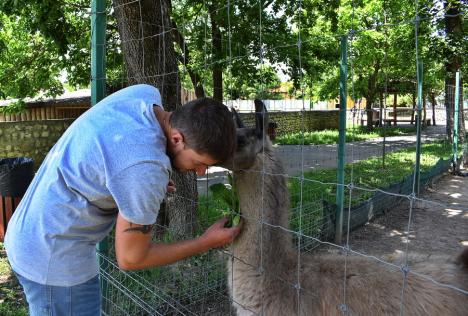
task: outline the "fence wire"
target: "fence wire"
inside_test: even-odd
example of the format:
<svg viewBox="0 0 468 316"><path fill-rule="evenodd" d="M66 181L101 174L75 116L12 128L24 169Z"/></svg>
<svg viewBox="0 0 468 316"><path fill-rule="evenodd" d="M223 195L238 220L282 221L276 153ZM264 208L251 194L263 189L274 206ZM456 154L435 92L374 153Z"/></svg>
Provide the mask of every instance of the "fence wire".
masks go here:
<svg viewBox="0 0 468 316"><path fill-rule="evenodd" d="M455 86L447 84L444 92L437 96L424 98L421 122L421 170L415 170L415 159L417 111L417 75L407 82L403 91L397 91L385 74L384 83L375 92L377 101L367 105L366 95L360 95L358 84L360 74L354 58L362 53L353 43L366 40L367 31L383 32L392 28L423 23L426 18L419 18L417 13L406 20L378 23L371 29L352 24L349 31L350 49L349 98L346 102L347 135L344 154L346 164L344 188L345 193L343 230L346 234L346 243L334 244L336 224L336 203L338 152L338 99L322 102L308 99L302 64L320 35L310 39L301 38L301 22L302 2L291 2L295 9L291 15L298 36L268 47L261 38L276 31L261 21L268 10L261 1L250 1L245 10L258 7L258 15L255 20L258 42L242 50L233 39L235 28L230 18L242 8L236 0L218 6L210 5L205 1L198 15L184 21L180 20L177 26L157 25L160 32L151 35L141 31L140 37L128 40L139 44L170 36L177 29L188 41L181 50L184 56L178 70L144 77L149 80L181 73L181 82L164 82L165 86L180 85L188 91L195 88L189 79L189 72L199 72L203 86L210 86L210 73L216 66L225 69L227 94L223 103L241 109L241 117L248 127L256 124L253 102L233 98L233 91L237 88L232 68L237 64L264 66L272 54L290 54L289 61L298 62L299 86L292 89L291 95L303 98L292 102L270 100L265 102L270 112L268 133L273 143L275 153L284 164L284 174L273 174L266 170L255 171L259 177L278 177L287 180L290 205L287 224L270 223L262 202L262 217L256 218L243 214L244 220L260 224L262 231L281 231L297 250L297 265L289 267L295 279L282 279L281 274L275 277L296 293L298 315L303 295L320 296L321 288L302 288L301 262L308 256L331 252L344 257L343 276L342 296L336 300L336 308L343 314L348 314L353 307L349 305L348 257L362 257L389 274L400 274L402 278L400 312L405 315L405 283L409 277L417 277L445 289L468 295L467 288L443 282L427 273L412 269L412 241L416 239L412 211L420 209L442 209L461 218L468 217L468 205L430 199L414 191L414 174L420 171L421 190L434 184L440 176L450 170L453 156L452 134ZM253 265L227 247L189 258L170 266L135 272L122 271L117 265L112 247L109 254L100 254L102 262L101 275L106 285L103 295L103 314L108 315L236 315L235 308L250 308L232 299L228 279L233 284L234 274L227 275L226 264L243 265L261 273L265 267ZM232 206L214 196L209 187L217 183L229 184L228 171L212 166L206 176L197 178L198 199L193 199L172 194L173 199L190 199L198 213L185 224L195 228L194 235L199 235ZM407 210L407 228L392 233L402 238L394 246L377 252L351 235L373 220L388 217L397 207ZM225 56L214 56L210 18L219 12L226 18L228 35L220 42L227 47ZM187 62L187 51L197 48L190 41L190 33L199 23L203 24L201 55L191 66ZM165 220L159 220L154 230L154 242L171 242L181 237ZM125 66L122 61L122 76L113 76L114 89L125 87L133 78L125 75ZM259 240L253 240L251 247L257 247L261 259L271 246L261 233ZM116 5L107 12L110 19L115 19L112 14L126 5L137 6L141 17L141 2L137 0ZM468 155L466 132L462 128L459 154ZM385 252L404 247L403 259L389 258ZM464 96L459 109L460 125L468 119ZM184 92L178 97L182 103L196 97L192 93ZM150 22L139 19L132 19L142 28ZM152 63L142 50L142 62ZM339 51L339 36L332 45ZM260 310L266 315L263 308L267 301L263 297ZM267 93L261 76L262 96ZM260 284L261 291L268 291L264 284ZM339 86L335 79L334 84L338 92ZM176 3L183 7L189 3ZM414 38L418 44L417 31Z"/></svg>

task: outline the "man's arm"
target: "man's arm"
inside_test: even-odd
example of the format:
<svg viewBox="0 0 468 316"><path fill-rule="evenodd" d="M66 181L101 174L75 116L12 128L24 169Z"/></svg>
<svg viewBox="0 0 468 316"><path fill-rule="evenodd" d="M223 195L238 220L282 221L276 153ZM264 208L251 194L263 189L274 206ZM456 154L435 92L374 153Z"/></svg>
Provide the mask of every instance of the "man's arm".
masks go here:
<svg viewBox="0 0 468 316"><path fill-rule="evenodd" d="M171 243L154 243L151 241L152 235L152 225L140 225L131 223L126 220L119 214L117 220L115 238L115 248L117 260L119 267L125 270L134 270L147 268L169 264L193 255L208 251L210 249L220 247L233 241L240 231L240 226L229 228L224 228L227 218L223 218L211 226L202 236L189 240Z"/></svg>

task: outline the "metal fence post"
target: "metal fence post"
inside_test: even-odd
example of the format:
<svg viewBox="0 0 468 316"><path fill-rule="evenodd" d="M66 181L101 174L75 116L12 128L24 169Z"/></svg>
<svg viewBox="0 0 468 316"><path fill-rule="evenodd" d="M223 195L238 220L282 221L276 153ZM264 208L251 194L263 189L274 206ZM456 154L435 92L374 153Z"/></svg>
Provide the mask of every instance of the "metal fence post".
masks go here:
<svg viewBox="0 0 468 316"><path fill-rule="evenodd" d="M105 59L106 40L105 36L106 30L106 0L92 0L91 31L91 104L94 105L105 97L106 72L105 70L106 66Z"/></svg>
<svg viewBox="0 0 468 316"><path fill-rule="evenodd" d="M94 105L104 98L106 93L106 76L105 49L106 40L105 36L106 30L106 0L92 0L91 31L91 105ZM97 245L98 258L97 258L100 269L107 270L108 268L108 264L106 260L103 260L102 256L108 256L109 248L107 237ZM107 280L101 277L101 295L103 303L101 308L103 313L105 314L107 310L108 287Z"/></svg>
<svg viewBox="0 0 468 316"><path fill-rule="evenodd" d="M342 239L343 219L344 189L344 176L345 154L346 128L347 82L347 50L348 40L347 35L341 37L341 51L340 74L340 103L339 126L339 136L338 157L337 180L337 185L336 202L337 206L336 213L335 242L337 244L341 244Z"/></svg>
<svg viewBox="0 0 468 316"><path fill-rule="evenodd" d="M454 106L453 132L453 172L455 172L459 171L458 168L458 142L459 134L458 136L459 116L459 98L460 90L459 92L460 86L459 87L460 79L460 74L458 70L456 73L455 87Z"/></svg>
<svg viewBox="0 0 468 316"><path fill-rule="evenodd" d="M416 129L417 133L416 150L415 174L414 173L413 192L414 194L419 195L420 179L420 173L421 139L421 126L422 102L423 72L423 65L422 61L418 61L417 64L417 112Z"/></svg>

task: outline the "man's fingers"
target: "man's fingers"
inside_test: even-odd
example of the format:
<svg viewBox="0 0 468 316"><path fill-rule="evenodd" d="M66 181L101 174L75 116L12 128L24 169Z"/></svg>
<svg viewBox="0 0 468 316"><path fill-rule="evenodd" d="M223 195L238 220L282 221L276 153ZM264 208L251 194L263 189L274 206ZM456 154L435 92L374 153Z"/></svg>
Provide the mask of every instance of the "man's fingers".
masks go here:
<svg viewBox="0 0 468 316"><path fill-rule="evenodd" d="M168 193L172 193L176 192L176 189L174 181L171 179L170 178L167 186L167 191Z"/></svg>
<svg viewBox="0 0 468 316"><path fill-rule="evenodd" d="M224 225L228 222L229 218L228 217L224 217L222 218L215 223L220 227L224 227Z"/></svg>

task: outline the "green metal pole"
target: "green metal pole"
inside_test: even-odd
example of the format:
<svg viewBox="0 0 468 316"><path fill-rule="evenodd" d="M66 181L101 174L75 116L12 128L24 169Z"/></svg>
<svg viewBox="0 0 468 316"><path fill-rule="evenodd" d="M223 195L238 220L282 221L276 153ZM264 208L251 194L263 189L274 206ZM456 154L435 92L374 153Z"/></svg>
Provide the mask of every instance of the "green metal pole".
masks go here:
<svg viewBox="0 0 468 316"><path fill-rule="evenodd" d="M416 123L417 131L416 154L415 172L413 184L413 193L419 196L420 178L420 167L421 145L421 125L422 103L422 98L423 76L423 65L422 61L418 61L417 64L417 118Z"/></svg>
<svg viewBox="0 0 468 316"><path fill-rule="evenodd" d="M106 0L92 0L91 31L91 105L94 105L105 97L106 81L105 76L106 70L105 56L106 40L105 36L106 30ZM106 236L106 238L97 245L98 258L97 258L100 269L107 271L108 269L108 263L100 256L108 256L109 250L109 244ZM102 301L101 314L107 314L108 297L109 289L107 279L101 277L101 293Z"/></svg>
<svg viewBox="0 0 468 316"><path fill-rule="evenodd" d="M336 213L335 242L337 244L341 244L342 240L343 218L344 190L344 176L345 154L346 128L346 115L347 93L347 52L348 40L347 36L341 36L341 51L340 74L340 102L339 125L339 134L338 157L337 180L337 187L336 202L337 206Z"/></svg>
<svg viewBox="0 0 468 316"><path fill-rule="evenodd" d="M458 148L458 138L459 112L459 95L460 91L459 90L460 74L458 70L456 73L455 100L454 101L454 110L453 131L453 172L457 172Z"/></svg>
<svg viewBox="0 0 468 316"><path fill-rule="evenodd" d="M91 104L94 105L105 97L105 85L106 81L105 76L106 70L105 56L106 40L105 36L106 30L106 0L92 0L91 31L91 42L92 40L91 55Z"/></svg>

